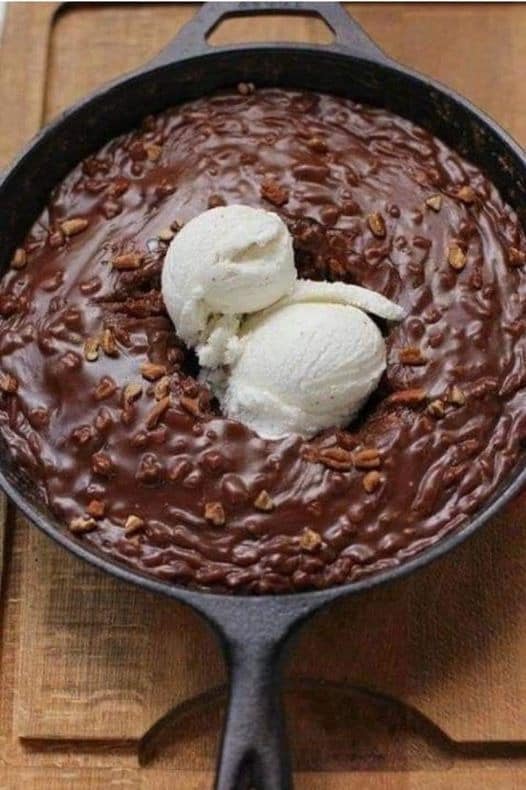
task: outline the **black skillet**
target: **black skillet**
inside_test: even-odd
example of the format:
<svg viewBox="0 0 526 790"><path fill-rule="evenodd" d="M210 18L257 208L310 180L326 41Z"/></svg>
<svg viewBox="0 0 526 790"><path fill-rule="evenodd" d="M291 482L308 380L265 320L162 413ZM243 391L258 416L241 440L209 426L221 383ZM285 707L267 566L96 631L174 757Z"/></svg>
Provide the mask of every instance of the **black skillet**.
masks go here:
<svg viewBox="0 0 526 790"><path fill-rule="evenodd" d="M212 3L205 5L160 54L142 68L114 82L81 101L42 131L0 179L0 269L6 270L13 251L42 209L52 188L84 157L114 136L134 126L144 115L243 81L328 92L384 106L430 130L483 169L525 221L526 206L526 162L524 152L494 122L457 94L399 65L384 55L337 3L260 3ZM94 552L69 534L36 499L32 485L11 462L4 446L0 459L0 484L14 503L30 520L64 548L114 576L157 593L167 595L199 612L213 627L221 643L230 675L230 699L218 765L217 789L226 790L249 786L269 790L291 788L292 782L281 704L281 666L285 647L300 624L324 606L340 598L401 577L444 554L481 527L518 492L526 479L523 462L507 479L496 494L463 527L403 565L347 585L318 592L260 597L218 595L185 589L151 578ZM331 45L263 44L211 47L205 39L223 17L268 12L303 14L322 18L336 35Z"/></svg>

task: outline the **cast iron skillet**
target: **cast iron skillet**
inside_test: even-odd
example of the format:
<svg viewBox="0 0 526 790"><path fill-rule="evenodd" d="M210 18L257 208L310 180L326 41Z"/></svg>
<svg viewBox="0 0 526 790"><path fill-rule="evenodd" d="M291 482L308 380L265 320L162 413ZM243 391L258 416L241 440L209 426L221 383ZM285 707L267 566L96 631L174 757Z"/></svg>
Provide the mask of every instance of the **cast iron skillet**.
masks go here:
<svg viewBox="0 0 526 790"><path fill-rule="evenodd" d="M0 270L6 270L13 251L45 204L52 188L84 157L112 137L134 126L147 114L245 80L258 84L305 88L342 95L386 107L422 125L480 166L524 219L526 208L526 160L523 151L489 118L453 92L395 63L380 51L337 3L214 3L206 4L170 45L144 67L102 88L64 113L35 138L0 179ZM337 588L307 593L259 597L219 595L180 588L123 566L88 548L66 531L37 500L32 486L10 460L4 444L0 458L0 485L19 509L39 528L69 551L116 577L189 605L210 623L219 638L230 673L230 699L219 760L216 788L224 790L250 786L267 790L282 790L292 786L280 698L280 674L284 649L296 627L321 608L345 595L358 593L405 575L449 551L483 525L518 492L526 479L525 463L513 472L493 497L463 527L403 565ZM223 17L254 13L281 12L320 16L335 33L335 42L327 46L280 44L253 44L214 48L205 39Z"/></svg>

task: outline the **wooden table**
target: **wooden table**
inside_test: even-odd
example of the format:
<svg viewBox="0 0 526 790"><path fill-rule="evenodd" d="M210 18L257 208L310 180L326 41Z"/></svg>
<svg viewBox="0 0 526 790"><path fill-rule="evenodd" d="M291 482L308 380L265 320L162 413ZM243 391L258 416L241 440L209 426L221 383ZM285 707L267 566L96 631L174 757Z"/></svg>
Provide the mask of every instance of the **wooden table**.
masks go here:
<svg viewBox="0 0 526 790"><path fill-rule="evenodd" d="M298 788L304 790L389 788L496 788L510 790L526 786L526 605L524 601L526 536L523 498L469 544L412 578L362 598L342 602L303 631L290 668L287 697ZM5 520L0 671L0 788L209 788L222 713L224 669L212 636L196 617L181 607L108 579L60 551L8 509ZM100 83L136 66L159 50L194 12L195 5L69 4L9 4L0 56L0 164L6 162L43 122ZM349 9L388 53L460 90L498 119L517 138L526 143L526 5L357 5ZM284 23L269 17L256 26L239 19L217 31L216 40L282 37ZM298 40L316 40L324 26L296 19L286 36Z"/></svg>

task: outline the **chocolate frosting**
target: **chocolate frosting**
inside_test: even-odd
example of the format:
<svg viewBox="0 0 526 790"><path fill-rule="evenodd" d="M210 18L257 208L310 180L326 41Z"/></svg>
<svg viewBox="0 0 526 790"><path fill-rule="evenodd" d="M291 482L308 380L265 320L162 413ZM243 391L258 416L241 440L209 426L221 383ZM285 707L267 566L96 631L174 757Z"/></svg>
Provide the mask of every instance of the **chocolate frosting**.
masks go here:
<svg viewBox="0 0 526 790"><path fill-rule="evenodd" d="M217 590L264 593L327 587L399 564L458 527L481 506L518 461L526 428L525 237L515 214L481 172L427 132L392 113L331 96L246 87L203 99L146 119L141 128L108 143L100 152L84 161L57 187L0 285L0 428L13 456L34 482L49 507L83 540L118 559L172 582ZM298 276L355 283L376 290L404 307L408 316L395 327L384 326L389 362L382 384L361 415L345 430L328 430L308 443L296 436L266 442L241 424L223 418L210 394L197 380L196 358L180 342L161 302L160 273L168 242L180 226L211 206L241 203L279 212L293 234Z"/></svg>

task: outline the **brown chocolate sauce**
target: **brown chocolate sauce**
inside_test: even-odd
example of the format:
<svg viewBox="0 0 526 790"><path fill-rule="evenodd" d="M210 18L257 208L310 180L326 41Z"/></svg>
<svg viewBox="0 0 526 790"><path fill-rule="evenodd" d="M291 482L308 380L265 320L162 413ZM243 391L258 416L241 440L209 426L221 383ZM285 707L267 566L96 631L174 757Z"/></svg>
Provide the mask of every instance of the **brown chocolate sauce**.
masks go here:
<svg viewBox="0 0 526 790"><path fill-rule="evenodd" d="M271 89L246 96L230 92L194 102L146 120L141 129L113 141L79 166L58 186L3 281L0 293L0 428L15 458L35 482L51 509L90 543L119 560L173 582L218 590L264 593L327 587L399 564L454 529L481 506L518 460L526 428L525 237L516 216L481 172L422 129L390 113L333 97ZM209 393L196 382L195 358L180 344L160 300L160 270L171 232L209 206L241 203L278 211L294 235L298 272L303 277L353 282L381 292L408 310L405 321L387 331L388 368L381 387L358 420L345 431L327 431L307 444L295 435L279 441L263 441L242 425L222 418Z"/></svg>

